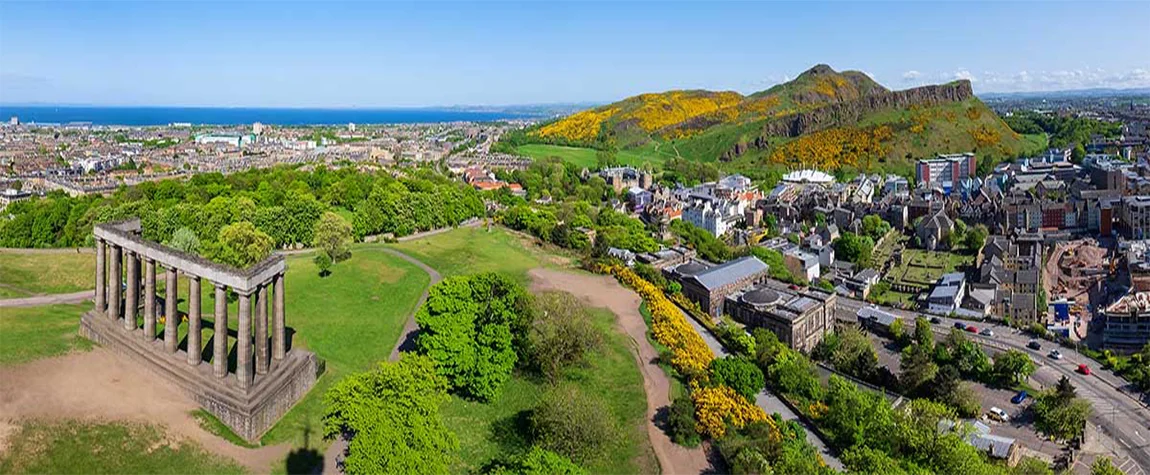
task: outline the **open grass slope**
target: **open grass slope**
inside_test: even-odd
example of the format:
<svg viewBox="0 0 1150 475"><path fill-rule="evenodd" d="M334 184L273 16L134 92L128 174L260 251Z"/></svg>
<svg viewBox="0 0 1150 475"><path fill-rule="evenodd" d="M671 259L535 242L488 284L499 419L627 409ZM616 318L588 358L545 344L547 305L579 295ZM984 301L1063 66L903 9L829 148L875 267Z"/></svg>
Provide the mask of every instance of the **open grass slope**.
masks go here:
<svg viewBox="0 0 1150 475"><path fill-rule="evenodd" d="M0 451L0 473L118 474L177 474L200 473L221 474L244 473L243 468L229 460L209 453L193 442L185 440L174 441L167 438L163 429L149 425L121 423L98 423L78 421L25 422L6 438L7 450Z"/></svg>
<svg viewBox="0 0 1150 475"><path fill-rule="evenodd" d="M5 249L0 251L0 298L18 298L46 294L70 293L94 288L95 270L95 254L89 249L79 252L71 250L54 251Z"/></svg>
<svg viewBox="0 0 1150 475"><path fill-rule="evenodd" d="M620 442L612 447L597 461L586 468L591 473L655 473L660 468L648 441L645 425L646 402L642 378L634 363L627 337L617 330L614 314L604 309L590 309L594 324L604 333L606 345L596 354L591 356L586 367L569 369L562 378L579 386L583 393L600 395L606 401L620 433ZM531 448L526 425L527 415L539 402L549 385L528 375L517 374L504 385L499 396L491 403L477 403L454 396L442 409L444 421L457 435L460 442L460 456L453 473L474 473L486 463L503 453L513 453Z"/></svg>
<svg viewBox="0 0 1150 475"><path fill-rule="evenodd" d="M447 277L457 275L487 272L506 273L525 285L529 282L527 271L541 265L566 263L566 259L558 256L548 255L534 244L534 239L525 238L501 227L493 227L489 230L481 226L461 228L419 239L387 245L418 259Z"/></svg>
<svg viewBox="0 0 1150 475"><path fill-rule="evenodd" d="M92 348L92 343L78 335L78 328L81 314L90 309L91 305L55 305L32 307L0 308L0 364L6 365L24 363L35 360L64 354L74 350L86 350Z"/></svg>

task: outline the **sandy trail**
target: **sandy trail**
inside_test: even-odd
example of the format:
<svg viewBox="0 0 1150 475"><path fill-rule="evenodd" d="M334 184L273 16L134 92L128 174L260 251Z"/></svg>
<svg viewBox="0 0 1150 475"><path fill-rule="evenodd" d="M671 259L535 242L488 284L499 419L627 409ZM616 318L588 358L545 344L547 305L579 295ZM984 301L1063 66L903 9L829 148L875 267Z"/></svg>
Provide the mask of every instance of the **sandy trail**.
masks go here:
<svg viewBox="0 0 1150 475"><path fill-rule="evenodd" d="M231 458L255 473L269 473L274 465L283 462L291 447L287 444L250 449L237 446L202 429L189 412L200 407L163 379L149 374L142 366L97 346L91 351L44 359L16 366L0 367L0 428L9 427L19 419L70 419L100 421L127 421L164 425L170 434L193 440L210 452Z"/></svg>
<svg viewBox="0 0 1150 475"><path fill-rule="evenodd" d="M638 310L641 302L637 294L621 286L612 277L573 273L537 267L529 272L532 282L532 291L557 290L569 292L594 307L602 307L611 310L617 317L617 323L633 341L637 350L634 354L642 376L647 399L647 433L664 474L697 474L711 471L712 467L703 448L690 449L674 444L662 429L655 425L656 411L670 405L670 379L656 363L659 354L646 338L647 327Z"/></svg>

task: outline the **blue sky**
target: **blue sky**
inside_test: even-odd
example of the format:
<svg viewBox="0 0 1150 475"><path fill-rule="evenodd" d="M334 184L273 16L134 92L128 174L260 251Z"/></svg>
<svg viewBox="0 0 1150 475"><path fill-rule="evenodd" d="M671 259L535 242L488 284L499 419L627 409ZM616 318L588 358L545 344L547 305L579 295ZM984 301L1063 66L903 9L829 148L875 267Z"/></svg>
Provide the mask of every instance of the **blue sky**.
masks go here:
<svg viewBox="0 0 1150 475"><path fill-rule="evenodd" d="M1150 86L1150 2L1104 3L896 3L892 2L782 3L480 3L188 2L182 1L49 3L0 1L0 103L26 102L143 105L311 107L366 107L610 101L638 93L681 88L700 88L752 92L797 75L816 63L863 71L894 89L964 77L972 79L977 92Z"/></svg>

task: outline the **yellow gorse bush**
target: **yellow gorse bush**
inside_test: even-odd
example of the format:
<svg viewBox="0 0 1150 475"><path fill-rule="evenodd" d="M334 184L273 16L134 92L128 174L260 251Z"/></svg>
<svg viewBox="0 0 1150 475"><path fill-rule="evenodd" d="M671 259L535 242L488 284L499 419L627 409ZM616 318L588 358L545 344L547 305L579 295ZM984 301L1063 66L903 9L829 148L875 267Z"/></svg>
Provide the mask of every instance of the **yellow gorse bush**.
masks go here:
<svg viewBox="0 0 1150 475"><path fill-rule="evenodd" d="M872 158L885 156L887 149L884 143L893 137L893 130L886 125L865 129L849 127L834 128L805 135L784 144L773 151L770 156L770 161L776 163L789 163L822 169L836 169L843 166L857 167L868 163Z"/></svg>
<svg viewBox="0 0 1150 475"><path fill-rule="evenodd" d="M561 137L573 140L584 140L589 141L593 140L599 135L603 121L618 112L618 108L610 108L602 111L590 110L579 112L551 124L542 127L534 133L541 137Z"/></svg>
<svg viewBox="0 0 1150 475"><path fill-rule="evenodd" d="M672 366L685 375L692 376L704 376L710 363L714 358L714 354L686 320L680 311L664 294L660 289L646 281L628 268L620 266L607 266L606 268L623 284L635 290L646 302L652 317L652 332L657 341L672 351Z"/></svg>
<svg viewBox="0 0 1150 475"><path fill-rule="evenodd" d="M699 385L695 380L691 382L692 389L691 395L696 407L696 430L702 434L716 438L720 438L725 435L728 422L736 428L741 428L749 423L766 421L771 428L772 435L777 434L778 430L773 421L762 409L749 402L732 388L725 386L704 387Z"/></svg>

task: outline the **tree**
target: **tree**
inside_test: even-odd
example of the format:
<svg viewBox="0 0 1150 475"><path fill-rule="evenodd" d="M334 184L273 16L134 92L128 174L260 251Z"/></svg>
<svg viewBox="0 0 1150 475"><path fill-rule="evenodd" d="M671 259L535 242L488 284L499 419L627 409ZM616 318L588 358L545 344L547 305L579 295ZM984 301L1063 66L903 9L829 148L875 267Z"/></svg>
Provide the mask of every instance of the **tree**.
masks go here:
<svg viewBox="0 0 1150 475"><path fill-rule="evenodd" d="M764 376L761 370L749 358L738 356L729 356L712 360L709 369L713 383L730 387L749 401L754 401L755 396L765 388Z"/></svg>
<svg viewBox="0 0 1150 475"><path fill-rule="evenodd" d="M892 339L900 345L904 345L908 344L910 340L905 328L904 320L900 318L893 321L889 328Z"/></svg>
<svg viewBox="0 0 1150 475"><path fill-rule="evenodd" d="M319 271L320 277L325 277L330 274L330 270L333 264L331 256L325 252L321 252L313 258L313 261Z"/></svg>
<svg viewBox="0 0 1150 475"><path fill-rule="evenodd" d="M964 246L973 253L975 253L982 248L989 234L988 228L982 224L978 224L966 232L964 239Z"/></svg>
<svg viewBox="0 0 1150 475"><path fill-rule="evenodd" d="M243 269L264 259L272 252L273 240L265 233L257 229L251 222L243 221L225 226L219 231L218 244L213 259L217 261Z"/></svg>
<svg viewBox="0 0 1150 475"><path fill-rule="evenodd" d="M340 215L332 212L325 212L316 223L313 232L312 246L318 248L330 257L333 263L343 260L350 256L349 246L352 241L352 225Z"/></svg>
<svg viewBox="0 0 1150 475"><path fill-rule="evenodd" d="M927 384L934 379L938 371L938 367L933 360L931 352L923 345L912 345L903 352L899 381L905 392L913 394L925 389Z"/></svg>
<svg viewBox="0 0 1150 475"><path fill-rule="evenodd" d="M190 254L198 254L200 247L200 242L194 231L186 227L181 227L172 234L171 238L166 244L168 246Z"/></svg>
<svg viewBox="0 0 1150 475"><path fill-rule="evenodd" d="M872 239L877 242L880 239L891 229L891 225L879 216L874 214L870 214L863 217L862 222L862 234Z"/></svg>
<svg viewBox="0 0 1150 475"><path fill-rule="evenodd" d="M874 246L874 242L870 237L858 235L850 232L845 232L839 239L834 242L834 248L837 256L844 260L851 262L861 267L869 267L871 264L871 257Z"/></svg>
<svg viewBox="0 0 1150 475"><path fill-rule="evenodd" d="M672 441L677 444L689 447L695 447L700 443L701 439L696 429L695 412L695 406L693 400L688 396L680 396L674 399L668 411L667 432Z"/></svg>
<svg viewBox="0 0 1150 475"><path fill-rule="evenodd" d="M1044 461L1033 457L1022 457L1017 465L1011 470L1011 475L1054 475L1054 472L1050 465Z"/></svg>
<svg viewBox="0 0 1150 475"><path fill-rule="evenodd" d="M343 470L350 474L373 473L447 473L458 447L457 439L441 420L438 407L447 400L447 380L437 373L434 362L427 357L406 353L398 363L381 362L374 370L351 375L335 383L324 395L324 437L330 439L343 435L351 437Z"/></svg>
<svg viewBox="0 0 1150 475"><path fill-rule="evenodd" d="M1094 463L1091 466L1091 475L1123 475L1123 472L1119 468L1115 467L1109 457L1102 456L1095 459Z"/></svg>
<svg viewBox="0 0 1150 475"><path fill-rule="evenodd" d="M866 335L857 328L849 327L838 333L838 344L832 353L830 361L834 368L859 379L870 380L877 374L878 366L878 359L877 354Z"/></svg>
<svg viewBox="0 0 1150 475"><path fill-rule="evenodd" d="M1018 350L1010 350L1000 354L994 358L993 372L999 381L1005 384L1016 384L1028 378L1036 369L1035 365L1028 355Z"/></svg>
<svg viewBox="0 0 1150 475"><path fill-rule="evenodd" d="M525 290L508 277L494 273L450 277L431 288L426 302L415 316L420 329L416 341L419 352L436 360L438 373L446 377L452 389L459 391L465 396L484 401L492 399L509 376L518 359L518 350L526 345L525 339L528 313Z"/></svg>
<svg viewBox="0 0 1150 475"><path fill-rule="evenodd" d="M1086 155L1086 151L1084 147L1081 143L1075 143L1073 148L1071 152L1071 161L1077 164L1081 164L1083 160Z"/></svg>
<svg viewBox="0 0 1150 475"><path fill-rule="evenodd" d="M617 442L618 434L610 409L598 394L581 392L575 385L567 384L552 389L545 394L539 406L530 413L529 420L532 437L537 445L568 457L577 463L586 464L600 459L608 447L612 447Z"/></svg>
<svg viewBox="0 0 1150 475"><path fill-rule="evenodd" d="M1031 406L1035 416L1035 425L1037 429L1045 433L1061 439L1069 439L1080 437L1084 430L1086 422L1092 410L1089 402L1077 397L1069 397L1064 393L1060 393L1058 389L1044 391L1035 397L1035 401Z"/></svg>
<svg viewBox="0 0 1150 475"><path fill-rule="evenodd" d="M528 452L510 457L504 460L496 462L484 469L483 473L490 475L578 475L585 474L586 471L564 456L534 445Z"/></svg>
<svg viewBox="0 0 1150 475"><path fill-rule="evenodd" d="M602 334L591 322L591 317L582 304L573 295L563 292L547 292L536 296L531 305L532 321L527 337L527 356L535 368L553 382L558 379L563 369L569 366L583 363L587 355L602 345Z"/></svg>
<svg viewBox="0 0 1150 475"><path fill-rule="evenodd" d="M930 322L925 318L919 317L915 319L914 344L925 347L928 352L933 351L934 343L934 334Z"/></svg>

